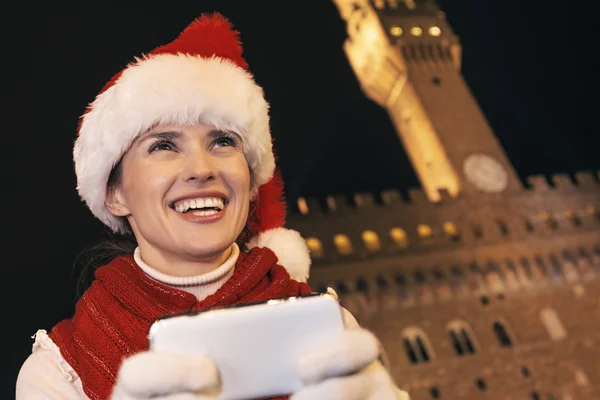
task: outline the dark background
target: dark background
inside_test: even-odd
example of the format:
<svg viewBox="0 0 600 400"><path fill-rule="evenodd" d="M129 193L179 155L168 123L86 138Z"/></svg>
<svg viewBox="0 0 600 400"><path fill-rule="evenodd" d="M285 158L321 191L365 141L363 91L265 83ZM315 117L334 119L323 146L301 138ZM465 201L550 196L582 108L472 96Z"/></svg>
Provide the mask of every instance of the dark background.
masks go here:
<svg viewBox="0 0 600 400"><path fill-rule="evenodd" d="M230 18L242 35L247 61L271 104L272 129L289 198L397 188L404 190L419 184L386 113L363 95L342 50L346 27L332 1L229 1L225 0L133 7L73 3L66 11L35 9L30 3L6 6L1 17L3 82L2 93L4 135L2 140L3 254L8 274L2 285L3 303L8 312L3 321L5 353L2 357L2 398L12 398L17 371L31 350L31 336L39 328L48 329L73 313L76 269L72 265L81 249L100 240L107 232L80 201L76 193L71 151L79 115L111 76L137 56L171 40L199 13L217 10ZM592 10L582 8L577 2L461 0L438 1L463 44L463 74L523 181L528 175L600 169L596 125L598 55Z"/></svg>

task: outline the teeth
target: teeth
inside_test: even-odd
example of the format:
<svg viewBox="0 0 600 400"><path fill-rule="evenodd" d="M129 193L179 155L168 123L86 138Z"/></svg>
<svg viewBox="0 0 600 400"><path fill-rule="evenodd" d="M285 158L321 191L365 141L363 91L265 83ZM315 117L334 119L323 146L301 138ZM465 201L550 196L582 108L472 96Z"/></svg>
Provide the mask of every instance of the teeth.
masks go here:
<svg viewBox="0 0 600 400"><path fill-rule="evenodd" d="M190 213L197 216L207 216L215 214L219 212L215 210L193 210L195 211L191 211Z"/></svg>
<svg viewBox="0 0 600 400"><path fill-rule="evenodd" d="M188 199L180 201L175 203L173 207L177 212L183 213L191 209L195 209L198 211L193 211L194 215L211 215L223 209L225 205L223 199L219 198L197 198L195 199ZM219 210L201 210L204 208L208 208L213 207ZM204 213L208 212L210 214L198 214L199 211Z"/></svg>

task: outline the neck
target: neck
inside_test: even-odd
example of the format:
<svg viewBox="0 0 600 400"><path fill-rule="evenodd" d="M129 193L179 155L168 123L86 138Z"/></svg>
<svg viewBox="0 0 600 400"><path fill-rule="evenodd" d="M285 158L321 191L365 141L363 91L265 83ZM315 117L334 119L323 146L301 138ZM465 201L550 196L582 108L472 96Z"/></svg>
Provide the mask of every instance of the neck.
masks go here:
<svg viewBox="0 0 600 400"><path fill-rule="evenodd" d="M232 251L232 245L223 252L213 256L201 257L196 257L192 255L187 256L177 255L166 252L160 251L146 243L139 243L139 249L141 258L154 269L160 273L175 277L186 277L199 275L208 273L213 271L220 267L229 257Z"/></svg>

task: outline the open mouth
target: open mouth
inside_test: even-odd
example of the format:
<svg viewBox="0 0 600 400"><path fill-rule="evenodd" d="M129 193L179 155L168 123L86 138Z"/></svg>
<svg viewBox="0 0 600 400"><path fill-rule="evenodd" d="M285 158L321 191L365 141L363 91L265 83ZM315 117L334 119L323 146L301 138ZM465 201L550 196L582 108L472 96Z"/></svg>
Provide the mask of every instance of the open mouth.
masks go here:
<svg viewBox="0 0 600 400"><path fill-rule="evenodd" d="M185 199L172 203L170 207L176 212L184 214L191 214L199 216L208 216L216 214L224 209L228 202L228 200L220 197L201 197L203 198Z"/></svg>

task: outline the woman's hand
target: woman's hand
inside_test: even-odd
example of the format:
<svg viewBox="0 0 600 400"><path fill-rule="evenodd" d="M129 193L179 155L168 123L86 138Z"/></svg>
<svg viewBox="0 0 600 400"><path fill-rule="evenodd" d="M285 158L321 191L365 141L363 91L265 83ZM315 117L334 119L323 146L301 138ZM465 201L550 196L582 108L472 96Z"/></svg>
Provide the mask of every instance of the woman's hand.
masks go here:
<svg viewBox="0 0 600 400"><path fill-rule="evenodd" d="M218 399L220 391L220 380L218 371L214 363L209 359L204 357L159 353L147 351L133 355L125 360L119 370L117 381L110 400L140 400L144 399L167 400L207 400Z"/></svg>
<svg viewBox="0 0 600 400"><path fill-rule="evenodd" d="M380 350L379 342L371 332L362 328L356 327L347 330L333 340L323 345L301 358L298 365L299 374L305 386L293 395L290 400L311 400L315 399L342 400L401 400L408 399L408 395L397 388L386 370L378 361Z"/></svg>

